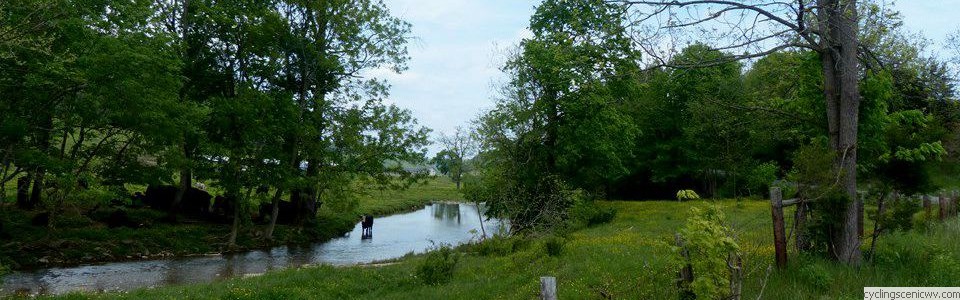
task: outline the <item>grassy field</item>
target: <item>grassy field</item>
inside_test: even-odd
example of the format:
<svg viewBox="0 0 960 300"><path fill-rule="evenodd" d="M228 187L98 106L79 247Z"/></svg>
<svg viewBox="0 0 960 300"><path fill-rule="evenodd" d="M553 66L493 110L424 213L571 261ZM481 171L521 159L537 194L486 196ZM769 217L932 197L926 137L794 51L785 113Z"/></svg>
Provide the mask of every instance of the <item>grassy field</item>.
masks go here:
<svg viewBox="0 0 960 300"><path fill-rule="evenodd" d="M456 188L455 184L447 177L438 177L429 179L421 184L415 184L406 190L391 190L365 189L365 193L359 197L358 212L379 216L391 214L402 211L420 208L425 204L434 201L463 201L463 196Z"/></svg>
<svg viewBox="0 0 960 300"><path fill-rule="evenodd" d="M129 260L198 254L225 251L230 228L227 224L169 224L157 221L145 228L109 228L75 212L59 217L57 226L52 229L30 225L30 218L38 212L27 212L13 209L9 199L3 212L4 230L10 236L3 239L0 249L0 264L15 269L22 269L60 265L72 265L89 262ZM298 244L315 242L339 236L352 229L360 214L384 215L417 208L433 201L454 201L463 198L447 178L432 178L420 184L416 184L404 191L372 191L358 198L357 211L346 213L321 209L319 224L315 229L303 229L293 226L277 225L273 241L259 238L263 225L248 224L243 227L234 250L268 247L283 244ZM165 213L148 209L129 209L128 214L135 220L159 220Z"/></svg>
<svg viewBox="0 0 960 300"><path fill-rule="evenodd" d="M450 282L440 286L424 285L415 275L417 266L424 260L423 256L404 258L399 263L379 267L361 266L339 268L326 266L272 272L262 276L196 285L168 287L121 294L86 295L77 294L61 297L67 299L218 299L529 299L537 297L539 276L557 276L560 299L678 299L673 279L677 270L670 264L672 236L688 216L691 203L665 202L610 202L602 204L617 208L619 213L613 222L571 233L560 256L547 256L542 240L525 241L505 239L489 241L484 245L507 245L504 253L481 251L483 245L459 247L461 257ZM920 232L898 233L881 238L876 257L859 267L842 266L821 258L790 255L791 262L787 269L769 271L773 256L769 203L765 201L746 201L738 205L732 201L721 201L720 205L737 231L744 254L745 280L743 290L746 299L862 299L862 286L954 286L960 279L960 224L952 220Z"/></svg>

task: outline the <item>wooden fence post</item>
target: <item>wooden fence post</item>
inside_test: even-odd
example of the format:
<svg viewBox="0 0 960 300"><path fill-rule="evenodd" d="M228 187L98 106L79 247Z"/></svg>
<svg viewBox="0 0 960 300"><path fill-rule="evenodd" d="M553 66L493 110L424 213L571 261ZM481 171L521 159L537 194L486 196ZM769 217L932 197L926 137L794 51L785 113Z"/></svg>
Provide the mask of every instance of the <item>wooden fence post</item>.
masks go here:
<svg viewBox="0 0 960 300"><path fill-rule="evenodd" d="M557 300L557 292L556 277L540 277L540 284L541 288L540 297L541 300Z"/></svg>
<svg viewBox="0 0 960 300"><path fill-rule="evenodd" d="M770 187L770 194L772 213L774 235L774 239L776 255L776 263L779 269L786 267L787 261L785 228L784 224L783 207L783 201L781 191L779 187Z"/></svg>
<svg viewBox="0 0 960 300"><path fill-rule="evenodd" d="M922 196L922 200L923 206L926 216L928 220L931 216L932 211L931 210L932 205L931 203L930 196L926 194Z"/></svg>

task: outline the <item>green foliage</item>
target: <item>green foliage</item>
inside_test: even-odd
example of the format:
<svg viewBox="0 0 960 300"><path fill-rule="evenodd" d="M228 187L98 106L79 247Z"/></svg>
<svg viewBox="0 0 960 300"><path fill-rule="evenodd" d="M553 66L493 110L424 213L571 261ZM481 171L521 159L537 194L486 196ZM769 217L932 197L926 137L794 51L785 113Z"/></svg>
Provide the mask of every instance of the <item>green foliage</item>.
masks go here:
<svg viewBox="0 0 960 300"><path fill-rule="evenodd" d="M438 285L449 282L452 278L456 267L460 258L459 254L448 246L442 246L437 249L432 251L425 255L423 261L417 266L416 275L423 283L430 285Z"/></svg>
<svg viewBox="0 0 960 300"><path fill-rule="evenodd" d="M477 121L477 133L483 147L477 158L477 178L469 182L465 195L472 201L488 203L491 214L509 218L515 231L561 226L568 219L567 210L584 194L601 192L606 184L626 175L633 160L632 150L639 132L626 107L636 86L633 76L638 69L635 59L638 55L622 22L625 11L620 5L599 0L550 1L539 4L529 23L533 36L522 40L516 52L503 67L509 78L495 107Z"/></svg>
<svg viewBox="0 0 960 300"><path fill-rule="evenodd" d="M375 0L307 2L289 1L188 1L174 5L168 1L138 1L10 0L0 4L0 114L0 187L20 176L36 177L41 200L29 199L25 206L41 206L52 213L54 226L74 208L83 209L128 195L125 184L167 184L177 181L202 180L235 201L244 211L273 197L247 196L262 185L281 192L277 195L325 201L340 213L353 214L357 191L349 188L358 180L369 180L382 188L401 189L421 178L385 161L423 162L428 130L418 125L410 112L387 103L388 82L367 75L369 70L404 71L411 25L392 15L384 2ZM301 209L297 218L312 222L318 212ZM78 188L79 178L91 186L87 189ZM237 225L249 225L247 212Z"/></svg>
<svg viewBox="0 0 960 300"><path fill-rule="evenodd" d="M883 226L890 230L898 230L907 231L913 229L915 214L919 213L922 208L916 200L917 199L904 198L892 203L889 218L884 218L889 222Z"/></svg>
<svg viewBox="0 0 960 300"><path fill-rule="evenodd" d="M457 167L456 165L459 160L453 152L449 150L444 150L437 153L434 158L431 159L431 163L433 163L438 172L441 174L447 175L451 172Z"/></svg>
<svg viewBox="0 0 960 300"><path fill-rule="evenodd" d="M750 172L745 180L747 187L751 194L763 193L765 191L769 190L771 184L778 179L779 167L773 162L767 162L755 166ZM785 196L788 193L784 193Z"/></svg>
<svg viewBox="0 0 960 300"><path fill-rule="evenodd" d="M681 190L676 193L676 197L678 201L691 200L695 200L700 199L700 197L695 191L691 190Z"/></svg>
<svg viewBox="0 0 960 300"><path fill-rule="evenodd" d="M689 261L679 254L685 249L675 247L676 256L679 257L676 265L679 269L687 264L691 265L694 273L694 280L689 287L699 299L723 299L729 295L730 272L727 263L730 255L739 255L740 247L736 241L734 231L725 224L726 220L720 208L714 205L709 205L702 208L695 207L691 209L691 216L686 222L679 233L689 254Z"/></svg>
<svg viewBox="0 0 960 300"><path fill-rule="evenodd" d="M834 245L834 241L833 237L838 235L842 228L843 213L848 205L850 200L845 193L836 189L816 190L817 201L810 203L811 210L815 212L811 214L806 233L813 252L826 255L830 255Z"/></svg>

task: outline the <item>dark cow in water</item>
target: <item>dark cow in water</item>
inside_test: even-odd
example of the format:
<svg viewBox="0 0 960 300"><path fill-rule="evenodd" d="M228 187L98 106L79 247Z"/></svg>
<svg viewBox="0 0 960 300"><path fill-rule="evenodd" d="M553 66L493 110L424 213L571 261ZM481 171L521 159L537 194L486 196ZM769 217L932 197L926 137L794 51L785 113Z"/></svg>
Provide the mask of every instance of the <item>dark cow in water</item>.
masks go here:
<svg viewBox="0 0 960 300"><path fill-rule="evenodd" d="M212 196L205 191L191 187L185 192L177 211L187 216L198 217L205 217L209 215L210 211L210 203ZM151 185L147 189L144 198L145 204L151 208L165 211L170 210L178 189L177 187L168 185L156 186Z"/></svg>
<svg viewBox="0 0 960 300"><path fill-rule="evenodd" d="M374 217L370 215L364 215L363 214L361 223L362 229L362 238L372 238L372 230L374 219Z"/></svg>

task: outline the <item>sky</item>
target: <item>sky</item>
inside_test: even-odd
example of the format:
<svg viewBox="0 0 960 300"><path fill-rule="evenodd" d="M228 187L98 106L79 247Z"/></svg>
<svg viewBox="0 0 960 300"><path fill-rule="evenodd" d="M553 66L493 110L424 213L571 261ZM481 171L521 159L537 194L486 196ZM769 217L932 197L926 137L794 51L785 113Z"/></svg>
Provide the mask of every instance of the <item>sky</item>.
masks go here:
<svg viewBox="0 0 960 300"><path fill-rule="evenodd" d="M526 28L535 6L540 1L528 0L384 0L392 14L412 24L412 33L415 39L407 46L411 59L408 63L409 69L398 75L386 70L374 71L376 76L388 80L392 87L390 101L403 108L410 109L421 125L433 129L432 141L441 133L452 133L457 126L467 126L477 115L493 106L493 94L492 84L503 77L499 69L504 57L503 51L517 44L522 38L530 35ZM437 144L428 148L430 156L440 150Z"/></svg>
<svg viewBox="0 0 960 300"><path fill-rule="evenodd" d="M538 0L384 0L392 14L411 23L414 39L409 45L409 69L400 74L384 70L374 70L370 75L385 79L392 85L390 101L398 106L411 110L421 125L433 129L432 141L442 133L451 134L457 126L467 126L472 119L493 106L496 93L492 85L504 78L499 68L504 59L504 52L517 44L522 38L530 36L526 26ZM908 30L922 33L933 42L932 50L944 54L948 53L941 46L948 34L960 29L960 0L899 0L894 7L901 12ZM430 156L439 150L440 145L433 145L428 148Z"/></svg>

